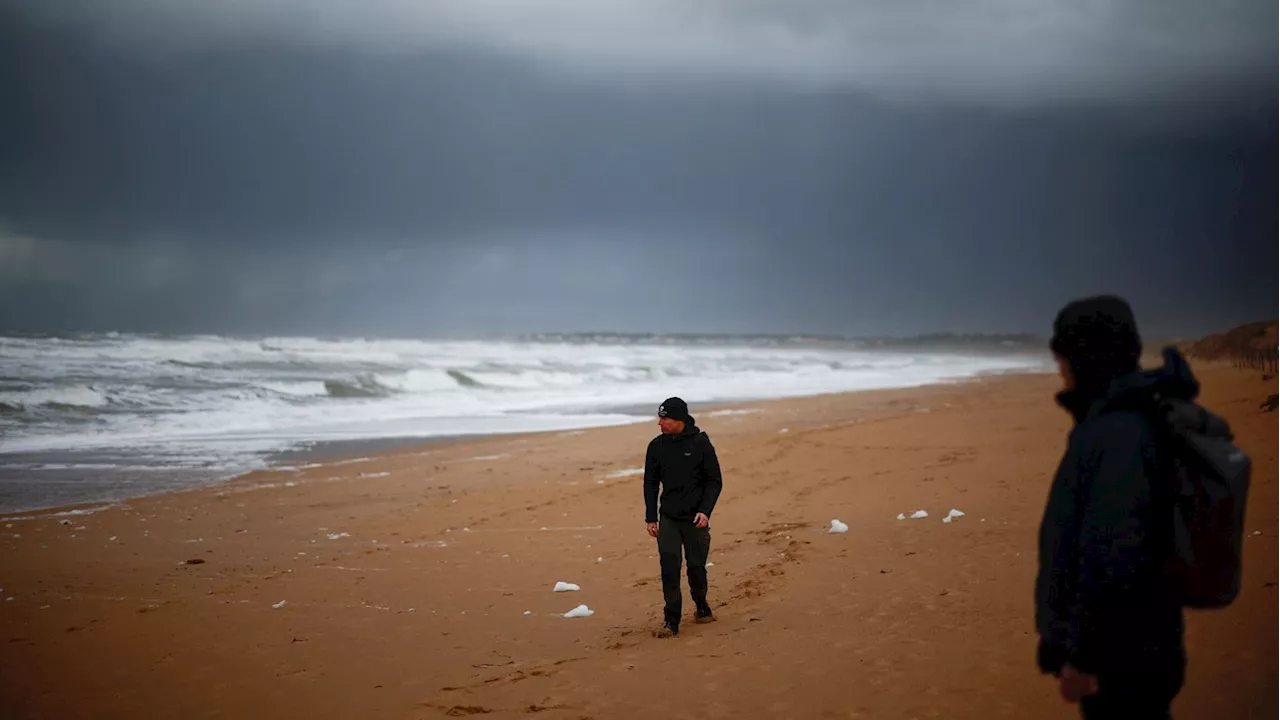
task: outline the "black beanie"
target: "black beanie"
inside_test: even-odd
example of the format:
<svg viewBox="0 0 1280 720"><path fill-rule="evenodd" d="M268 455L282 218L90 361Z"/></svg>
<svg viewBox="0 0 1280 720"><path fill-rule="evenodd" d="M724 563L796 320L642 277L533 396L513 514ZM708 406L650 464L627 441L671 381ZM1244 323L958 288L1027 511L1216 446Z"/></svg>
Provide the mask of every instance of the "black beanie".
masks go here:
<svg viewBox="0 0 1280 720"><path fill-rule="evenodd" d="M1060 311L1054 323L1054 333L1050 345L1053 352L1065 359L1073 371L1077 385L1084 389L1099 389L1115 379L1138 369L1142 346L1133 312L1126 301L1116 296L1098 296L1071 302Z"/></svg>
<svg viewBox="0 0 1280 720"><path fill-rule="evenodd" d="M687 423L692 423L693 419L689 414L687 403L679 397L671 397L664 401L660 406L658 410L659 417L668 418Z"/></svg>

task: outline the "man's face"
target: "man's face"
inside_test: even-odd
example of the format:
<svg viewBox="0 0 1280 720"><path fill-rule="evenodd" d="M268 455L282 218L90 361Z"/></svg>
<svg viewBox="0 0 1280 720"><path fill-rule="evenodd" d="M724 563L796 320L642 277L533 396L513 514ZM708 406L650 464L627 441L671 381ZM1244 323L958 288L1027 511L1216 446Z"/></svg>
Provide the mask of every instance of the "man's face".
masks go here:
<svg viewBox="0 0 1280 720"><path fill-rule="evenodd" d="M666 417L658 417L658 424L663 434L678 434L684 430L685 423L681 421Z"/></svg>
<svg viewBox="0 0 1280 720"><path fill-rule="evenodd" d="M1065 390L1072 390L1074 387L1074 375L1068 361L1060 355L1055 354L1055 359L1058 365L1059 373L1063 380Z"/></svg>

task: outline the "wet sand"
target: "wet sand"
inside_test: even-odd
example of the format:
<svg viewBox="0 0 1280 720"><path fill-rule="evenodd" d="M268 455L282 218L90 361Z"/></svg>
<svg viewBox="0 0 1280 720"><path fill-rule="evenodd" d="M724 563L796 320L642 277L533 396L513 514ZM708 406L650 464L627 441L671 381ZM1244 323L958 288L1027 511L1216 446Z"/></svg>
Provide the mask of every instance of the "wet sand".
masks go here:
<svg viewBox="0 0 1280 720"><path fill-rule="evenodd" d="M259 473L227 485L136 500L86 514L28 513L0 521L0 712L4 718L429 718L458 716L566 718L1075 718L1035 668L1032 596L1037 528L1048 482L1064 443L1069 418L1051 404L1056 378L1025 375L936 387L758 403L698 417L721 453L726 487L713 521L711 594L720 622L703 626L686 623L678 640L651 639L661 615L656 547L644 530L639 468L653 425L473 440L405 449L297 470ZM1190 615L1188 685L1175 708L1177 718L1274 718L1277 714L1277 417L1256 407L1276 386L1253 372L1204 367L1205 404L1226 416L1255 461L1244 589L1231 609ZM580 620L559 616L581 603L596 613ZM552 593L557 580L581 584L580 593ZM846 534L827 534L833 517L850 525ZM967 514L949 525L940 521L953 506ZM895 520L920 508L928 519Z"/></svg>

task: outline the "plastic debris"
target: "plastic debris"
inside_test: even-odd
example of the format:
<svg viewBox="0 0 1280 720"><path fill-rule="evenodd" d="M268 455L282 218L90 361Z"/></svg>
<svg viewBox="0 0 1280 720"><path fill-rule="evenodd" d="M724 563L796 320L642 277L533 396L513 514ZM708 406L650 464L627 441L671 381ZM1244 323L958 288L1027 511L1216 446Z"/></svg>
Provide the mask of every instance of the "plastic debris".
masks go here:
<svg viewBox="0 0 1280 720"><path fill-rule="evenodd" d="M595 613L587 605L583 604L564 614L563 617L568 618L576 618L591 617Z"/></svg>
<svg viewBox="0 0 1280 720"><path fill-rule="evenodd" d="M576 592L581 590L580 585L560 581L556 583L553 589L553 592Z"/></svg>
<svg viewBox="0 0 1280 720"><path fill-rule="evenodd" d="M844 533L849 530L849 526L837 519L833 519L828 533Z"/></svg>
<svg viewBox="0 0 1280 720"><path fill-rule="evenodd" d="M272 605L272 609L280 609L286 606L287 602L283 600L279 602Z"/></svg>
<svg viewBox="0 0 1280 720"><path fill-rule="evenodd" d="M922 519L928 517L928 512L924 510L918 510L911 514L910 519Z"/></svg>

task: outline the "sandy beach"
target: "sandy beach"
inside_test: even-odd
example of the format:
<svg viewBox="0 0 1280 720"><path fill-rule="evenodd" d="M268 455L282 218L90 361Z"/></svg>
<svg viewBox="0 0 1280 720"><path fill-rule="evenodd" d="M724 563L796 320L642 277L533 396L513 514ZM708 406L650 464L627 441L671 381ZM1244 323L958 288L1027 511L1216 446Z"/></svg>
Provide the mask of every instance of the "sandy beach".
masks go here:
<svg viewBox="0 0 1280 720"><path fill-rule="evenodd" d="M951 385L756 403L694 414L718 447L726 485L712 525L711 594L720 622L687 628L676 641L651 638L662 614L656 548L644 530L639 467L654 424L466 441L250 475L228 484L63 513L45 510L0 520L0 715L7 718L429 718L461 716L567 718L1076 718L1035 668L1032 595L1039 513L1070 422L1050 399L1059 380L1048 376L1009 376ZM1244 589L1234 607L1189 616L1190 677L1174 711L1179 718L1274 718L1277 714L1277 416L1257 409L1276 384L1253 371L1201 366L1204 405L1226 416L1255 463L1248 513ZM582 603L595 612L586 619L561 616ZM552 593L557 580L581 585L579 592ZM850 526L845 534L827 533L836 518ZM966 514L947 525L941 519L954 507ZM923 508L928 518L897 520Z"/></svg>

